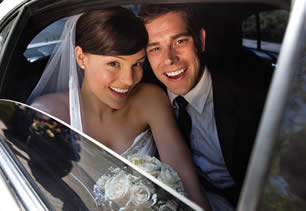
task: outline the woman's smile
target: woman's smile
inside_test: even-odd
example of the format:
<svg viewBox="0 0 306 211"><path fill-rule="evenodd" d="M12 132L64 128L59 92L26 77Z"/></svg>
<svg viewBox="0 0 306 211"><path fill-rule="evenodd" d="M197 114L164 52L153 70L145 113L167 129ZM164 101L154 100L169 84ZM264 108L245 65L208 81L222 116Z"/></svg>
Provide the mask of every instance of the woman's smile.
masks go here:
<svg viewBox="0 0 306 211"><path fill-rule="evenodd" d="M123 98L127 97L129 92L129 89L125 89L112 87L110 85L109 89L110 89L112 94L118 97Z"/></svg>

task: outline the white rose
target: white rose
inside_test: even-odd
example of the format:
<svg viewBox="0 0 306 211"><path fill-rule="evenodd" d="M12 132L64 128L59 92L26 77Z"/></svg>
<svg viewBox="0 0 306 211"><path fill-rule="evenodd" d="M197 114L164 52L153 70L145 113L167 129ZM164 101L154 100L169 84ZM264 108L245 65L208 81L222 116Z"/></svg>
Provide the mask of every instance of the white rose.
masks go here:
<svg viewBox="0 0 306 211"><path fill-rule="evenodd" d="M100 177L96 183L96 184L100 189L104 189L104 187L106 183L110 178L110 176L108 175L104 175Z"/></svg>
<svg viewBox="0 0 306 211"><path fill-rule="evenodd" d="M147 155L139 154L133 154L133 155L128 157L129 162L130 161L146 172L156 177L160 174L159 173L161 166L161 162L157 159L155 157L151 157Z"/></svg>
<svg viewBox="0 0 306 211"><path fill-rule="evenodd" d="M170 200L165 203L167 204L162 205L159 207L159 211L173 211L178 210L178 202L174 200Z"/></svg>
<svg viewBox="0 0 306 211"><path fill-rule="evenodd" d="M176 171L173 170L169 165L165 164L163 164L162 168L161 166L161 171L158 177L158 179L164 183L169 185L177 183L180 179Z"/></svg>
<svg viewBox="0 0 306 211"><path fill-rule="evenodd" d="M130 198L130 194L129 191L131 184L127 175L125 174L119 174L115 176L110 178L106 183L105 186L105 196L107 200L110 200L116 203L119 207L123 207L126 205Z"/></svg>
<svg viewBox="0 0 306 211"><path fill-rule="evenodd" d="M131 191L131 196L132 202L133 202L135 206L139 207L149 207L152 205L151 196L151 192L149 188L146 185L142 184L136 184L132 186Z"/></svg>
<svg viewBox="0 0 306 211"><path fill-rule="evenodd" d="M142 163L138 165L141 169L150 174L153 176L157 177L159 174L159 170L160 168L158 164L154 163Z"/></svg>

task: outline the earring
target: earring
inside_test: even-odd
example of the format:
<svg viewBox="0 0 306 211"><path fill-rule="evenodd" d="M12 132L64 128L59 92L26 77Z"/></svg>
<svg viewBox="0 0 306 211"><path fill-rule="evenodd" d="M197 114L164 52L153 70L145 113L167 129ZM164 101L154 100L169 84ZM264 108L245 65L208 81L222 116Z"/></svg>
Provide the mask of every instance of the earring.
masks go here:
<svg viewBox="0 0 306 211"><path fill-rule="evenodd" d="M84 69L85 69L85 65L81 65L81 68Z"/></svg>

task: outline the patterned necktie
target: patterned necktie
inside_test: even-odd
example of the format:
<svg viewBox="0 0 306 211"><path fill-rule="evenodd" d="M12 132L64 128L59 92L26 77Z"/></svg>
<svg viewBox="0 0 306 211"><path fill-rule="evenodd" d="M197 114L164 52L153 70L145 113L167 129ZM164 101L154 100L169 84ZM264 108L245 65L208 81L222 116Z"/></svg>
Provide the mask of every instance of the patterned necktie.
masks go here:
<svg viewBox="0 0 306 211"><path fill-rule="evenodd" d="M178 104L179 108L179 113L178 122L180 129L183 134L185 139L187 141L188 147L190 144L189 142L191 129L192 123L192 121L189 115L186 110L188 103L182 96L179 96L175 98L175 102Z"/></svg>

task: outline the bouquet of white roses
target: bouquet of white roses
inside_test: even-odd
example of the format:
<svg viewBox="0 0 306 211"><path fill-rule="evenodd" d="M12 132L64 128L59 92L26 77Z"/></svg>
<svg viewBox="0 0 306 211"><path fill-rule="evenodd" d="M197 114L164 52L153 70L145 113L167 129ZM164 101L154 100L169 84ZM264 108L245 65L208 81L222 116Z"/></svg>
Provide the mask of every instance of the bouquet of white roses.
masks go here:
<svg viewBox="0 0 306 211"><path fill-rule="evenodd" d="M157 196L153 183L146 179L146 178L134 176L119 168L114 168L110 167L108 173L101 176L94 186L94 192L97 205L113 210L116 206L122 210L132 210L136 208L139 210L147 210L157 204L163 205L158 207L168 206L168 208L173 207L173 202L170 201L161 203L157 200ZM184 195L184 191L179 177L175 171L168 165L159 161L157 158L139 154L134 154L127 157L128 160L167 185L173 188L180 193ZM175 209L169 209L174 211Z"/></svg>
<svg viewBox="0 0 306 211"><path fill-rule="evenodd" d="M127 157L128 160L145 171L175 190L179 193L183 195L185 195L182 183L177 173L172 167L167 164L160 161L157 158L146 155L140 154L134 154L132 155Z"/></svg>
<svg viewBox="0 0 306 211"><path fill-rule="evenodd" d="M98 206L113 208L113 201L119 208L135 208L133 207L142 208L148 208L155 204L156 200L155 201L156 196L154 194L154 187L151 182L145 180L127 173L119 168L114 168L110 167L109 170L109 174L104 175L99 178L94 187L94 192L96 197L96 201Z"/></svg>

